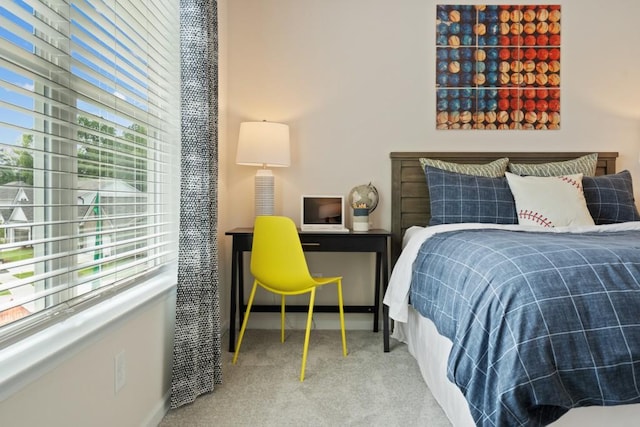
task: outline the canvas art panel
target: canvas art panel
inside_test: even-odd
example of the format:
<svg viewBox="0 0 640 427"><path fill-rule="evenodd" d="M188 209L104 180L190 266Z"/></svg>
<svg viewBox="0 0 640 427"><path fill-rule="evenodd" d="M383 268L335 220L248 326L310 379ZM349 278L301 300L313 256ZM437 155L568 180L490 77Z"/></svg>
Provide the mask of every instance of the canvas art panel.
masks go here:
<svg viewBox="0 0 640 427"><path fill-rule="evenodd" d="M560 128L560 95L561 5L438 5L436 19L436 129L547 130Z"/></svg>

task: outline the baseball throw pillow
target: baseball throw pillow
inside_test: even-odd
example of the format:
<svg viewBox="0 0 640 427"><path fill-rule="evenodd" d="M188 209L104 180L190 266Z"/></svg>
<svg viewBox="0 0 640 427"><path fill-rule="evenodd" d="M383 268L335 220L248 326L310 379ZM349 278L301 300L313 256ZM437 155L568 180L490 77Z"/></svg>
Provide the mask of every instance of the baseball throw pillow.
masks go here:
<svg viewBox="0 0 640 427"><path fill-rule="evenodd" d="M520 176L506 171L506 177L515 201L519 224L548 227L595 225L587 207L582 186L582 174L567 175L547 177L525 176Z"/></svg>

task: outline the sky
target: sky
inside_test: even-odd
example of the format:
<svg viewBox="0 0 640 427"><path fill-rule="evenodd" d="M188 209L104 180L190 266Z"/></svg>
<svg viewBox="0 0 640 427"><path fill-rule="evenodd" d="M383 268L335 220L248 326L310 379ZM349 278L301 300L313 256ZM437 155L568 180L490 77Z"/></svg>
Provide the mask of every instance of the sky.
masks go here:
<svg viewBox="0 0 640 427"><path fill-rule="evenodd" d="M76 76L134 105L142 110L146 110L146 84L127 71L128 67L145 76L145 60L137 56L137 66L110 46L104 41L119 43L110 33L76 5L72 5L74 12L90 22L91 27L100 30L102 34L94 34L82 25L72 20L74 26L80 35L72 35L72 45L79 47L71 52L71 56L78 64L89 68L102 77L97 78L72 64L70 71ZM15 73L0 61L0 144L20 145L22 141L22 133L34 128L34 121L30 113L34 110L35 104L34 98L24 91L34 91L34 81ZM75 107L94 115L119 124L124 127L129 127L133 122L101 109L90 103L77 99ZM29 56L34 52L33 44L0 26L0 43L9 43L23 50ZM26 34L33 34L33 27L0 5L0 19L7 19L24 30ZM117 61L125 63L125 67L118 66L113 58L106 58L81 39L91 38L113 54ZM135 82L135 87L130 85L116 75L95 64L101 64L109 68ZM13 0L14 4L20 6L29 14L33 13L33 9L21 0ZM125 90L138 96L142 102L124 94ZM117 26L110 20L102 15L108 26ZM26 109L25 114L14 110L15 106ZM84 8L92 7L87 1Z"/></svg>
<svg viewBox="0 0 640 427"><path fill-rule="evenodd" d="M34 107L33 98L15 92L4 87L14 85L32 91L34 87L34 82L13 72L0 65L0 101L8 103L22 107L32 111ZM17 129L9 127L2 122L10 123L27 128L33 128L33 119L28 115L15 112L9 109L4 105L0 103L0 143L7 144L20 144L22 137L22 131ZM6 29L0 26L0 42L4 43L7 41L29 52L33 52L33 45L22 39L15 36ZM0 6L0 18L9 18L12 22L28 31L32 31L32 29L28 24L7 11L6 9ZM30 8L21 1L14 1L29 11Z"/></svg>

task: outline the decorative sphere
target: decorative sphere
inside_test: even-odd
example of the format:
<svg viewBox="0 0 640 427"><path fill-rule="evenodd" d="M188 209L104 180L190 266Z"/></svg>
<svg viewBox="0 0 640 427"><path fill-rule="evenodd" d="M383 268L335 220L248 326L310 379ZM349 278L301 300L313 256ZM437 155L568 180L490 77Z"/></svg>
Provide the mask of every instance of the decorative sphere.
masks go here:
<svg viewBox="0 0 640 427"><path fill-rule="evenodd" d="M349 202L353 208L362 207L369 209L369 213L373 212L378 205L379 197L377 189L370 183L363 185L359 185L355 187L350 191L349 196Z"/></svg>

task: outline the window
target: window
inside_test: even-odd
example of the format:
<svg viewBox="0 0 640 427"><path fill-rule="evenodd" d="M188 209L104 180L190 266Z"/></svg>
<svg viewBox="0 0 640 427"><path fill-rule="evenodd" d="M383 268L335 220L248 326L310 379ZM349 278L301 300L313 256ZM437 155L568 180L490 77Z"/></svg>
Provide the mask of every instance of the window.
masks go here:
<svg viewBox="0 0 640 427"><path fill-rule="evenodd" d="M149 278L176 260L176 189L180 134L179 27L178 0L42 0L38 2L14 0L0 4L0 343L15 340L35 326L44 325Z"/></svg>

